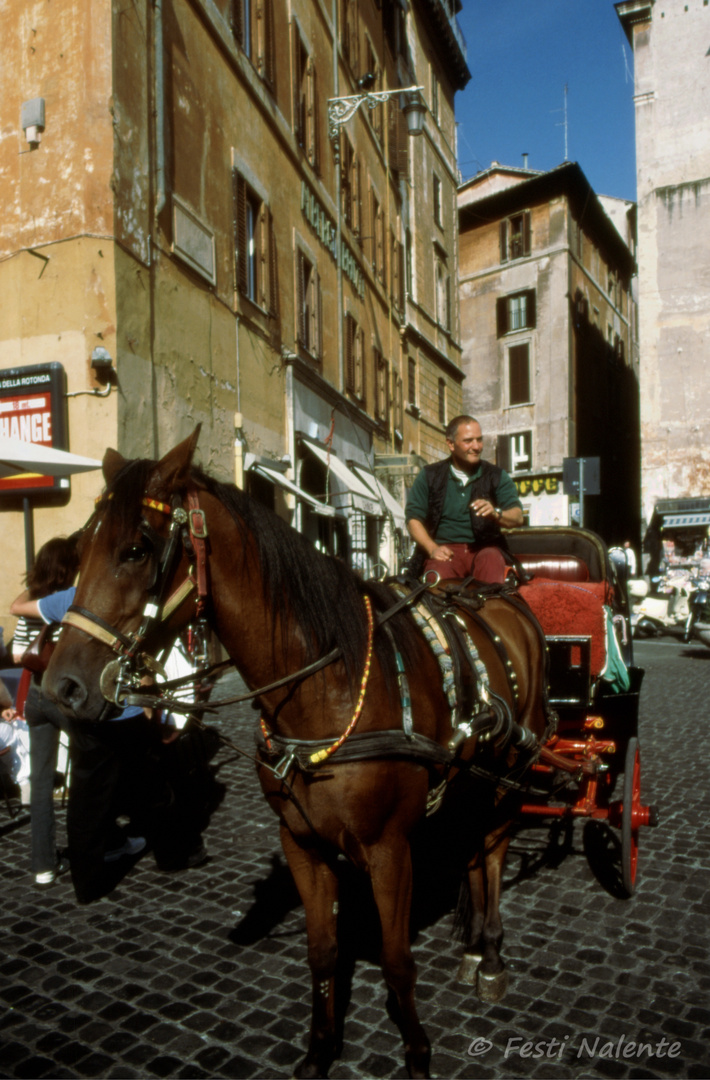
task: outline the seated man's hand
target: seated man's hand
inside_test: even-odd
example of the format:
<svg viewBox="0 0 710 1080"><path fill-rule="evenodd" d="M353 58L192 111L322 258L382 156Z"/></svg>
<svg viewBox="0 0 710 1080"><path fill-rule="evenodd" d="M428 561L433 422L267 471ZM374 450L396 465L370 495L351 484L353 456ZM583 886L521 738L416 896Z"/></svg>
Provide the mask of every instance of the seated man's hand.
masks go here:
<svg viewBox="0 0 710 1080"><path fill-rule="evenodd" d="M429 558L438 561L452 561L454 557L453 551L447 545L437 545L430 553Z"/></svg>

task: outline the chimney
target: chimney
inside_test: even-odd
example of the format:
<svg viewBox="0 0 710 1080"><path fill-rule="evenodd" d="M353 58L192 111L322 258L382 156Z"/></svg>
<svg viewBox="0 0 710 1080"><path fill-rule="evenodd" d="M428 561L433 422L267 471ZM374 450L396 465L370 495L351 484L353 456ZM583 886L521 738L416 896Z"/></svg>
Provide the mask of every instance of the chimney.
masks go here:
<svg viewBox="0 0 710 1080"><path fill-rule="evenodd" d="M528 153L524 153L522 154L523 162L523 168L527 170L528 168Z"/></svg>

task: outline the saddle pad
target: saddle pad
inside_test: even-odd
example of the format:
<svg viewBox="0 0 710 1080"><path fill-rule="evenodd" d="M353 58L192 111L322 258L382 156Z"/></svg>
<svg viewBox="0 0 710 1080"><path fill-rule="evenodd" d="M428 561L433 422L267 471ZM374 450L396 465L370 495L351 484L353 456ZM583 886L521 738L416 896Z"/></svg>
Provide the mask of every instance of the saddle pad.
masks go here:
<svg viewBox="0 0 710 1080"><path fill-rule="evenodd" d="M604 603L606 587L605 583L570 583L537 579L533 582L519 586L519 592L537 618L546 636L568 635L587 636L591 637L591 675L593 680L597 680L606 667L606 647Z"/></svg>

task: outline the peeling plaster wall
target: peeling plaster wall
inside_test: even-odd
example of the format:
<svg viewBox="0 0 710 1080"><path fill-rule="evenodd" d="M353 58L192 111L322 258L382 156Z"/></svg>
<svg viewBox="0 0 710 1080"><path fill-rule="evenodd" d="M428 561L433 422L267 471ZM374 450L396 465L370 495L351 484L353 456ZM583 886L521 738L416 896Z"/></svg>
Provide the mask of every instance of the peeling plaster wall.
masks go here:
<svg viewBox="0 0 710 1080"><path fill-rule="evenodd" d="M651 21L635 27L633 40L635 68L638 211L639 312L643 507L647 520L658 498L710 495L710 382L707 369L710 341L710 59L707 54L710 37L710 8L700 0L677 1L653 6Z"/></svg>

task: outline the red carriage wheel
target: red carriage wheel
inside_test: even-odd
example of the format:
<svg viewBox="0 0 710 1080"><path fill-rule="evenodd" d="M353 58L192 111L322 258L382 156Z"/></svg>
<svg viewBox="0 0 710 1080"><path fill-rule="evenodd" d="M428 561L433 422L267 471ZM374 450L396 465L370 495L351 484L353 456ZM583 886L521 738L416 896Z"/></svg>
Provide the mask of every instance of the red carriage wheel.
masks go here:
<svg viewBox="0 0 710 1080"><path fill-rule="evenodd" d="M639 830L645 816L641 805L640 780L640 753L638 739L633 736L628 743L625 761L622 815L621 823L622 843L621 859L622 867L622 881L624 889L629 897L633 895L635 888L638 854L638 842Z"/></svg>

